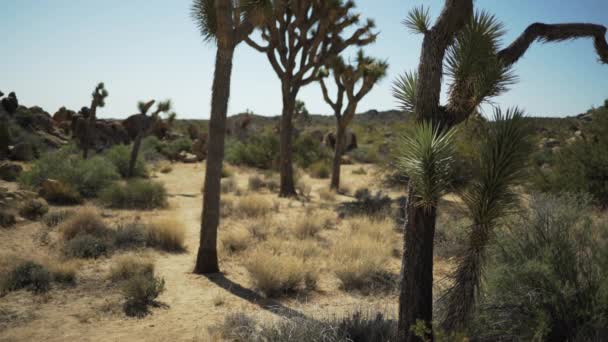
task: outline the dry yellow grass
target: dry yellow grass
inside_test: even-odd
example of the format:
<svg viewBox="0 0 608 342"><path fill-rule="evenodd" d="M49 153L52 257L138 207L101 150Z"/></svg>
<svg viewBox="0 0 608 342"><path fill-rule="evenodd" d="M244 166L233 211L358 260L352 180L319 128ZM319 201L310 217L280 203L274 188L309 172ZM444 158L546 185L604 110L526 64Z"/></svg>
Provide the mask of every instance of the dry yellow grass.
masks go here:
<svg viewBox="0 0 608 342"><path fill-rule="evenodd" d="M324 187L319 190L319 196L321 200L328 202L335 202L336 198L336 194L335 191L328 189L330 188Z"/></svg>
<svg viewBox="0 0 608 342"><path fill-rule="evenodd" d="M157 220L148 224L148 245L167 251L173 252L182 251L185 249L184 240L185 242L185 228L182 223L174 219L168 218Z"/></svg>
<svg viewBox="0 0 608 342"><path fill-rule="evenodd" d="M265 197L260 195L248 195L238 199L235 206L235 210L234 215L240 218L246 218L248 219L262 217L270 214L273 209L273 203Z"/></svg>
<svg viewBox="0 0 608 342"><path fill-rule="evenodd" d="M131 253L123 255L114 258L110 267L109 278L113 281L127 280L128 279L138 275L152 275L154 272L154 263L147 257Z"/></svg>
<svg viewBox="0 0 608 342"><path fill-rule="evenodd" d="M277 254L262 248L258 248L249 255L245 266L255 287L264 294L269 297L273 297L291 293L303 290L315 290L318 277L318 270L311 264L306 262L302 259L292 255L284 254Z"/></svg>
<svg viewBox="0 0 608 342"><path fill-rule="evenodd" d="M223 249L226 253L231 254L237 253L241 252L245 250L250 246L253 241L251 236L249 232L245 229L240 227L236 227L224 232L220 232L220 242Z"/></svg>
<svg viewBox="0 0 608 342"><path fill-rule="evenodd" d="M305 214L298 216L293 225L292 229L295 236L299 239L303 239L316 237L318 233L324 229L330 228L332 225L331 219L326 215L322 213L307 212Z"/></svg>
<svg viewBox="0 0 608 342"><path fill-rule="evenodd" d="M59 230L65 240L70 240L80 234L87 234L99 237L107 234L109 230L105 223L99 214L95 209L86 207L88 208L83 208L74 213L69 219L60 224Z"/></svg>

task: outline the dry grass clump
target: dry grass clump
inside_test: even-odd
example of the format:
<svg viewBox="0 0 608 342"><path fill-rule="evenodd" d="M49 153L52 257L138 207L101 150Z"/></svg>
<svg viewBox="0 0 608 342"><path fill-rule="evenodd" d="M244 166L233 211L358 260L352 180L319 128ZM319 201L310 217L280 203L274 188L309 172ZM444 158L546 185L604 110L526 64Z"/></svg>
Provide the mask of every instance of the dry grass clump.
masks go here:
<svg viewBox="0 0 608 342"><path fill-rule="evenodd" d="M321 214L317 213L309 212L298 217L294 224L292 229L295 236L299 239L303 239L312 238L316 237L318 233L324 229L331 227L332 223L328 216Z"/></svg>
<svg viewBox="0 0 608 342"><path fill-rule="evenodd" d="M154 264L149 258L134 254L125 254L115 258L110 268L109 278L115 282L129 279L136 276L150 276L154 274Z"/></svg>
<svg viewBox="0 0 608 342"><path fill-rule="evenodd" d="M230 176L230 177L222 179L221 182L221 193L226 194L234 192L236 192L238 188L236 180L234 176Z"/></svg>
<svg viewBox="0 0 608 342"><path fill-rule="evenodd" d="M263 245L263 248L275 254L288 254L299 258L307 262L310 262L318 265L323 262L319 260L314 260L325 256L324 251L316 240L285 240L284 238L272 237L267 240Z"/></svg>
<svg viewBox="0 0 608 342"><path fill-rule="evenodd" d="M41 264L48 269L54 282L72 285L76 283L76 276L79 265L77 262L71 261L66 261L51 259L47 259L42 261L41 260Z"/></svg>
<svg viewBox="0 0 608 342"><path fill-rule="evenodd" d="M238 227L240 228L234 228L222 233L220 239L222 247L228 254L232 254L241 252L247 249L251 242L251 237L249 233L246 229Z"/></svg>
<svg viewBox="0 0 608 342"><path fill-rule="evenodd" d="M154 222L148 224L148 230L147 245L153 247L170 252L180 252L185 250L185 228L182 223L174 219L166 218L168 219L160 219Z"/></svg>
<svg viewBox="0 0 608 342"><path fill-rule="evenodd" d="M235 213L238 217L243 218L255 218L262 217L267 215L273 210L273 206L272 202L262 196L258 195L249 195L238 199L235 208Z"/></svg>
<svg viewBox="0 0 608 342"><path fill-rule="evenodd" d="M321 200L328 202L334 202L336 199L336 194L334 191L327 188L323 188L319 190L319 196Z"/></svg>
<svg viewBox="0 0 608 342"><path fill-rule="evenodd" d="M78 235L86 234L98 237L107 237L111 232L97 211L91 208L85 208L80 210L79 210L69 217L69 218L59 225L59 230L66 241L72 240Z"/></svg>
<svg viewBox="0 0 608 342"><path fill-rule="evenodd" d="M348 237L338 242L333 251L335 258L334 273L340 281L343 289L348 290L359 290L365 293L395 289L395 278L389 271L387 267L393 253L393 244L399 240L394 232L390 220L380 221L374 221L367 218L363 218L359 220L351 222L351 232Z"/></svg>
<svg viewBox="0 0 608 342"><path fill-rule="evenodd" d="M253 238L259 241L265 241L273 229L276 228L276 223L271 217L265 216L264 217L258 218L254 220L246 226L246 228L251 236Z"/></svg>
<svg viewBox="0 0 608 342"><path fill-rule="evenodd" d="M48 213L49 209L48 205L46 201L42 199L32 199L24 202L21 206L19 210L19 214L23 217L27 219L32 221L36 221L43 217L44 215Z"/></svg>
<svg viewBox="0 0 608 342"><path fill-rule="evenodd" d="M222 218L226 218L232 216L234 212L234 209L235 205L234 200L232 197L228 197L222 196L220 200L220 215Z"/></svg>
<svg viewBox="0 0 608 342"><path fill-rule="evenodd" d="M74 212L69 210L62 210L58 211L55 211L51 212L44 216L43 221L43 222L47 227L52 228L56 227L57 226L66 220L74 214Z"/></svg>
<svg viewBox="0 0 608 342"><path fill-rule="evenodd" d="M250 191L258 191L266 187L266 183L264 179L261 176L257 175L251 175L248 179L248 187Z"/></svg>
<svg viewBox="0 0 608 342"><path fill-rule="evenodd" d="M318 277L318 270L310 263L305 262L302 258L297 257L293 255L274 253L264 248L258 248L250 254L245 266L255 287L268 297L274 297L293 293L306 290L315 290Z"/></svg>

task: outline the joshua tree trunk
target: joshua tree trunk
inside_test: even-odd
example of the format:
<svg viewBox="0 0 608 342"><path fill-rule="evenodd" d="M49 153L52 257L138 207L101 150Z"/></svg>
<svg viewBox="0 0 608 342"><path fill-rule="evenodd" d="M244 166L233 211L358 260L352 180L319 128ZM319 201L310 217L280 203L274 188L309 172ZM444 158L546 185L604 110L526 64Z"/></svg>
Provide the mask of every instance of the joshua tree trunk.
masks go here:
<svg viewBox="0 0 608 342"><path fill-rule="evenodd" d="M297 195L295 189L293 174L293 160L292 151L293 129L293 124L292 120L295 107L296 97L291 94L296 92L291 92L288 85L283 85L283 110L281 120L280 143L280 197L292 197Z"/></svg>
<svg viewBox="0 0 608 342"><path fill-rule="evenodd" d="M128 178L132 178L134 175L135 168L137 161L140 148L143 136L143 133L139 133L136 137L132 148L128 172Z"/></svg>
<svg viewBox="0 0 608 342"><path fill-rule="evenodd" d="M330 188L334 190L339 190L340 186L341 159L346 147L346 126L342 124L341 120L337 120L337 129L335 147L335 151L334 155L332 172L331 183Z"/></svg>
<svg viewBox="0 0 608 342"><path fill-rule="evenodd" d="M217 252L217 233L220 216L220 189L222 166L224 154L224 137L226 129L226 119L230 87L234 46L226 48L218 46L213 86L211 115L209 123L209 140L204 189L203 207L201 228L200 245L194 272L200 274L219 273L219 268Z"/></svg>
<svg viewBox="0 0 608 342"><path fill-rule="evenodd" d="M402 262L401 273L402 280L399 299L399 312L398 341L418 341L417 337L412 333L411 329L418 321L422 321L429 328L432 321L433 283L433 244L435 231L436 213L436 207L424 208L411 203L416 203L414 190L411 186L408 198L406 232ZM432 333L424 338L432 339Z"/></svg>

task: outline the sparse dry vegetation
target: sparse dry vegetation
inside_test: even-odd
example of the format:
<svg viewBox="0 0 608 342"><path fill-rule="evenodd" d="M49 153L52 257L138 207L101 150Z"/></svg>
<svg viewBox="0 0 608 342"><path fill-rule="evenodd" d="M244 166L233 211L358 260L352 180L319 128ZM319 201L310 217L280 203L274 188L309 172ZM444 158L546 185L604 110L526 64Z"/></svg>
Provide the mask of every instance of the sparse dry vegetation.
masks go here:
<svg viewBox="0 0 608 342"><path fill-rule="evenodd" d="M147 225L148 231L147 245L149 246L170 252L180 252L185 250L185 228L182 223L174 219L162 219L152 222Z"/></svg>

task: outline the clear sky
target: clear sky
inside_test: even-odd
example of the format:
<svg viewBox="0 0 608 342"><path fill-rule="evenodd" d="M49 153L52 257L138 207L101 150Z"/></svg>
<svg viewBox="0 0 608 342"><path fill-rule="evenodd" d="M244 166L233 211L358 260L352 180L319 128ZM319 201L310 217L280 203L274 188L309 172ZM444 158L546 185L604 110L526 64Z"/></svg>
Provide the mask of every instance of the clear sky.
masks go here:
<svg viewBox="0 0 608 342"><path fill-rule="evenodd" d="M89 104L91 92L97 82L104 81L111 95L99 116L120 118L135 113L137 100L172 98L180 118L208 118L215 51L214 45L203 43L189 13L191 0L2 0L0 15L0 88L3 92L16 91L21 103L28 106L39 105L53 114L60 106L76 109ZM515 67L521 81L509 92L496 100L502 106L520 105L531 115L546 116L572 115L601 104L608 96L608 65L599 65L591 39L556 44L534 45ZM443 5L443 0L357 0L358 10L366 17L374 18L381 32L377 43L366 50L370 55L389 60L389 76L367 96L359 107L359 111L392 109L396 106L390 91L392 81L400 72L417 68L421 38L408 32L401 23L409 9L422 3L428 4L435 16ZM504 44L510 43L530 23L539 21L548 23L582 21L608 25L608 0L476 0L475 5L496 14L505 24L508 31ZM281 99L279 81L264 57L244 44L238 47L234 63L232 90L229 113L234 114L249 109L264 116L281 113ZM312 84L303 90L300 95L312 113L330 113L330 108L323 102L318 85Z"/></svg>

